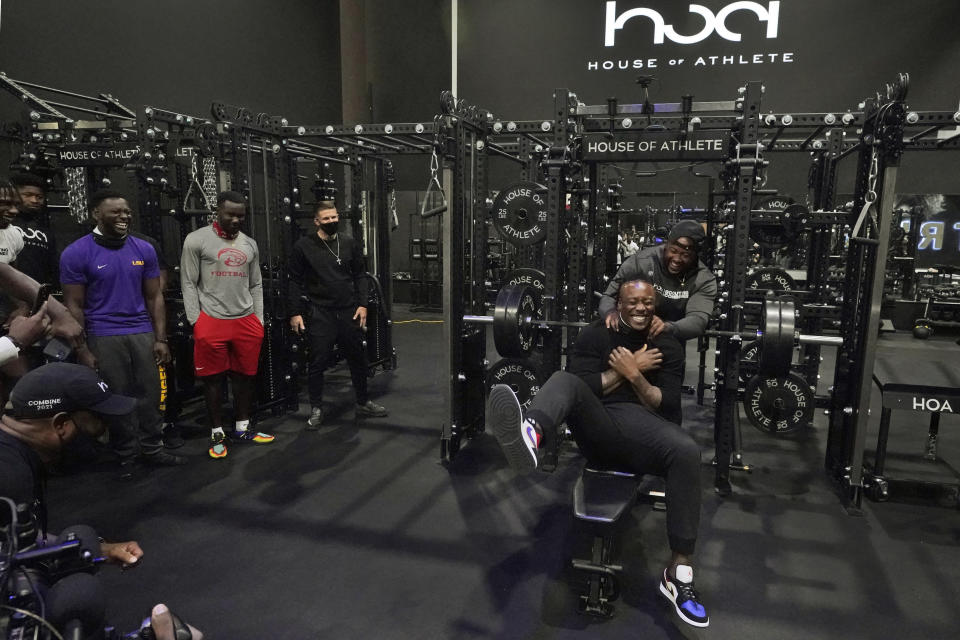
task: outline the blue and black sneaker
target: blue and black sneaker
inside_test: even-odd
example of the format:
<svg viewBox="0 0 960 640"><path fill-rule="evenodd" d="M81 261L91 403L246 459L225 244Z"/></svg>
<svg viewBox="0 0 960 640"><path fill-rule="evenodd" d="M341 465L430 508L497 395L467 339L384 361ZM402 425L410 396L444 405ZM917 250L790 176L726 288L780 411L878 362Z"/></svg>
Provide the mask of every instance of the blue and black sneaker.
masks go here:
<svg viewBox="0 0 960 640"><path fill-rule="evenodd" d="M494 385L489 393L489 414L495 436L511 467L519 471L535 470L538 465L538 448L542 437L532 420L523 420L521 406L516 395L508 385Z"/></svg>
<svg viewBox="0 0 960 640"><path fill-rule="evenodd" d="M692 567L686 565L678 565L675 570L676 578L671 578L665 568L660 584L660 591L674 606L678 615L688 624L698 627L707 627L709 623L709 618L694 587Z"/></svg>

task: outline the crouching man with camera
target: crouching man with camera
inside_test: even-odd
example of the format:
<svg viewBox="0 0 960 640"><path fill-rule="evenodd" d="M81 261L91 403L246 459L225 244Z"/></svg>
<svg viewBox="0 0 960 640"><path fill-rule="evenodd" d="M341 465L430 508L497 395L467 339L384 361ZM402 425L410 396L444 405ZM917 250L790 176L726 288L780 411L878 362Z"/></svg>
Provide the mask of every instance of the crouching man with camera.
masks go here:
<svg viewBox="0 0 960 640"><path fill-rule="evenodd" d="M56 461L65 446L81 432L96 438L104 429L101 416L121 416L130 413L136 405L136 399L113 393L91 368L75 364L52 362L26 374L12 390L9 407L0 418L0 497L0 531L5 537L0 543L0 591L9 596L5 602L21 599L28 604L40 600L38 608L60 628L75 628L80 637L85 637L97 626L103 627L103 603L96 601L100 586L90 573L94 566L101 561L127 567L135 567L144 553L136 541L105 543L87 526L70 527L56 538L48 535L45 496L45 466ZM173 634L173 615L158 604L150 620L156 622L154 638L200 638L199 632L191 635ZM29 621L32 607L26 606L14 614Z"/></svg>

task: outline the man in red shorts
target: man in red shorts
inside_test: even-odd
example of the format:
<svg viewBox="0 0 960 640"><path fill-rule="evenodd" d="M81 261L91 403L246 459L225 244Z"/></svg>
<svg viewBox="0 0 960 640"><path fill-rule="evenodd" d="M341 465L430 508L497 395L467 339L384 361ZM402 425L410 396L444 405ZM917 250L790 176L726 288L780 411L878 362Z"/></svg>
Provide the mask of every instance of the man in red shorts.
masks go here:
<svg viewBox="0 0 960 640"><path fill-rule="evenodd" d="M264 337L262 281L257 243L240 230L246 215L246 202L241 194L227 190L218 195L216 219L211 225L194 231L186 237L181 258L181 285L187 318L193 326L195 376L203 381L206 401L212 431L209 455L216 460L227 456L227 445L222 416L221 393L224 376L229 372L234 396L235 428L229 435L235 441L261 444L272 443L275 436L250 430L250 410L261 345Z"/></svg>

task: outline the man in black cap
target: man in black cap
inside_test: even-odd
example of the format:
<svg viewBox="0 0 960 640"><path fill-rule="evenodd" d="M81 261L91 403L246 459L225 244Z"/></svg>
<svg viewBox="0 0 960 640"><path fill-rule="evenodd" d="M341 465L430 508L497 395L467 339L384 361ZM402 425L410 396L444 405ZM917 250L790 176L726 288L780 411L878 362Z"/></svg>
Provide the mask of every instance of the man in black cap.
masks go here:
<svg viewBox="0 0 960 640"><path fill-rule="evenodd" d="M81 432L96 438L103 430L101 416L122 416L130 413L136 405L136 399L112 393L106 383L89 367L69 363L51 363L33 370L21 378L11 393L9 408L0 419L0 495L10 498L19 507L20 532L26 516L28 530L36 532L36 540L46 540L47 516L44 495L44 466L58 460L64 446ZM107 561L128 566L135 565L143 553L136 541L118 543L101 543L101 554Z"/></svg>
<svg viewBox="0 0 960 640"><path fill-rule="evenodd" d="M668 332L682 342L703 335L713 311L717 292L716 276L698 259L706 234L698 221L688 219L677 222L670 232L666 243L644 249L625 260L609 283L599 304L599 313L608 328L616 329L620 320L616 307L616 297L622 283L640 278L651 282L659 295L656 315L651 323L650 334L652 338L662 331Z"/></svg>

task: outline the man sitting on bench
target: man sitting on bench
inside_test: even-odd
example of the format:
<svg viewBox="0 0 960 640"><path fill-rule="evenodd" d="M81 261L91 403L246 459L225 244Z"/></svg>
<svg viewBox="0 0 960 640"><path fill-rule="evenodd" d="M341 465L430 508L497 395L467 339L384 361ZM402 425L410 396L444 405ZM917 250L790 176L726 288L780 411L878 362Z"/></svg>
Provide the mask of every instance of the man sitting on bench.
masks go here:
<svg viewBox="0 0 960 640"><path fill-rule="evenodd" d="M490 391L490 416L494 433L511 466L519 471L538 468L545 452L556 445L557 426L566 421L589 465L635 473L660 475L666 478L668 541L673 555L660 581L660 590L674 605L679 616L689 624L706 628L709 619L694 587L691 558L695 545L700 513L700 448L680 426L680 382L684 364L682 347L675 337L665 332L651 339L648 335L657 297L653 285L640 279L621 283L617 304L620 319L616 328L608 329L601 318L581 331L568 361L568 371L556 371L540 389L524 417L514 392L506 385L495 385Z"/></svg>

